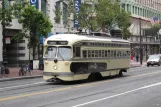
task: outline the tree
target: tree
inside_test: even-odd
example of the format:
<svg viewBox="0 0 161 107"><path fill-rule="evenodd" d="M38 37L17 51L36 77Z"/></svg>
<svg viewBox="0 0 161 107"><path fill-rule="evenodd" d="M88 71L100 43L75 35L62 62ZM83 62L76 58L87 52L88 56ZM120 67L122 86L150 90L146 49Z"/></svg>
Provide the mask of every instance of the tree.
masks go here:
<svg viewBox="0 0 161 107"><path fill-rule="evenodd" d="M151 28L154 29L158 30L158 32L161 27L161 25L158 23L153 23L155 24L151 25Z"/></svg>
<svg viewBox="0 0 161 107"><path fill-rule="evenodd" d="M24 7L22 11L20 13L19 23L22 24L23 30L16 36L13 38L18 39L27 38L29 41L29 47L33 48L34 47L38 44L38 36L43 35L43 36L47 36L50 31L51 31L52 25L48 17L45 17L42 12L36 9L32 6L27 5L29 6Z"/></svg>
<svg viewBox="0 0 161 107"><path fill-rule="evenodd" d="M82 2L79 8L79 12L77 14L74 8L74 1L68 0L64 0L70 2L68 5L68 7L72 7L74 9L71 9L70 14L74 14L74 19L78 21L79 23L79 29L89 29L92 31L98 31L102 30L103 31L108 32L113 29L117 26L121 29L122 33L122 34L126 39L129 35L130 37L130 32L128 31L128 27L129 27L131 23L130 22L130 13L125 11L124 9L120 8L120 4L117 3L110 0L97 0L99 1L93 0L86 0ZM59 13L58 17L60 15Z"/></svg>
<svg viewBox="0 0 161 107"><path fill-rule="evenodd" d="M99 30L99 25L97 11L95 7L96 5L96 1L94 0L87 0L86 2L82 2L79 8L79 12L78 13L74 13L74 19L78 21L79 23L79 29L87 29L92 31L96 31Z"/></svg>
<svg viewBox="0 0 161 107"><path fill-rule="evenodd" d="M56 23L60 23L61 18L62 18L64 25L65 28L68 28L68 33L69 31L69 29L72 27L70 25L73 20L74 22L73 18L70 17L73 16L74 8L74 4L73 0L61 0L57 2L60 2L57 4L56 2L55 9L52 11L56 14L55 15L54 19ZM67 5L66 8L63 8L65 12L63 12L63 10L61 8L60 3L63 3Z"/></svg>
<svg viewBox="0 0 161 107"><path fill-rule="evenodd" d="M122 33L122 35L125 39L126 38L130 36L130 33L128 29L131 24L130 15L131 15L130 13L125 11L124 9L120 8L120 4L119 4L115 2L111 2L111 0L99 0L98 4L96 6L97 14L96 12L97 16L98 20L97 20L100 24L101 29L107 28L106 29L109 31L115 28L115 27L119 27Z"/></svg>
<svg viewBox="0 0 161 107"><path fill-rule="evenodd" d="M14 16L18 18L22 17L20 15L21 11L22 13L23 8L29 5L28 0L15 0L15 2L12 7L13 13Z"/></svg>
<svg viewBox="0 0 161 107"><path fill-rule="evenodd" d="M20 39L27 38L29 42L28 44L29 50L29 62L30 60L30 48L35 48L38 44L39 43L38 38L40 35L47 36L49 32L50 32L52 27L52 24L47 16L46 18L45 16L42 12L38 10L34 7L29 5L26 5L20 12L19 17L20 15L19 21L20 25L21 23L23 28L22 31L18 33L18 34L14 36L14 39L18 40Z"/></svg>
<svg viewBox="0 0 161 107"><path fill-rule="evenodd" d="M12 17L13 19L12 15L12 11L11 6L10 6L8 1L6 0L2 0L1 5L2 3L2 7L0 9L0 19L2 27L3 42L3 63L7 63L6 64L8 63L7 60L6 48L5 35L5 30L6 26L10 26L12 24L10 24L12 21Z"/></svg>

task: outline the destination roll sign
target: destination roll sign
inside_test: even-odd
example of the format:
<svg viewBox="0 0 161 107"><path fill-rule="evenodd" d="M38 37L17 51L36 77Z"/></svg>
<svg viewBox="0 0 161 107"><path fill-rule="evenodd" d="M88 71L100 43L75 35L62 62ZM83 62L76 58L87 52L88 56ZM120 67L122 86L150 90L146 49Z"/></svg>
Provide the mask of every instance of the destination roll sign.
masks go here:
<svg viewBox="0 0 161 107"><path fill-rule="evenodd" d="M69 43L66 41L48 41L47 44L52 45L67 45Z"/></svg>

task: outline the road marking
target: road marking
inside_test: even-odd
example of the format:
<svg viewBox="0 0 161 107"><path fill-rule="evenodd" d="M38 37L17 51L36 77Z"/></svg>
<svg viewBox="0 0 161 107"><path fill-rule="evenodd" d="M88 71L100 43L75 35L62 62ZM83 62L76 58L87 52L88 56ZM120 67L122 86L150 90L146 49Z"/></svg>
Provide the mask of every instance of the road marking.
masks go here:
<svg viewBox="0 0 161 107"><path fill-rule="evenodd" d="M117 79L106 80L104 81L100 81L92 83L82 84L74 86L72 86L64 87L52 90L45 91L28 94L24 94L15 96L10 96L2 98L0 98L0 101L5 101L14 99L28 97L36 95L47 94L47 93L56 92L67 90L75 88L80 88L81 87L94 85L99 84L110 82L117 80L119 80L119 78L115 78ZM131 76L130 76L126 78L136 77L148 75L154 74L161 73L161 71L157 72L149 73L139 75Z"/></svg>
<svg viewBox="0 0 161 107"><path fill-rule="evenodd" d="M29 84L19 85L15 86L7 87L0 88L0 91L3 90L7 89L18 88L26 86L30 86L40 84L47 83L45 82L36 82L38 83Z"/></svg>
<svg viewBox="0 0 161 107"><path fill-rule="evenodd" d="M158 83L157 83L145 86L138 88L133 90L127 91L126 92L114 95L103 98L91 101L77 105L71 107L78 107L86 105L93 103L94 103L105 100L116 97L127 94L137 91L145 89L150 88L161 85L161 82L160 82Z"/></svg>
<svg viewBox="0 0 161 107"><path fill-rule="evenodd" d="M22 98L32 96L43 94L47 94L48 93L61 91L71 89L71 87L66 87L62 88L58 88L60 89L46 91L33 93L29 94L24 94L16 96L12 96L3 98L0 99L0 101L12 100L13 99Z"/></svg>
<svg viewBox="0 0 161 107"><path fill-rule="evenodd" d="M126 78L129 78L138 77L142 76L155 74L160 73L161 73L161 71L155 71L157 72L147 73L136 75L130 76Z"/></svg>

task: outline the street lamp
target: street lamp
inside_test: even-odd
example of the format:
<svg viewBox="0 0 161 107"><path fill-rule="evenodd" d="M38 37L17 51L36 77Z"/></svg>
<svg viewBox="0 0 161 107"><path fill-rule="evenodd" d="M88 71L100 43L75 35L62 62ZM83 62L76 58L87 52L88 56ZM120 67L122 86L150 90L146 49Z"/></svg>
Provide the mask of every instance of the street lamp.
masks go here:
<svg viewBox="0 0 161 107"><path fill-rule="evenodd" d="M143 60L142 56L143 58L142 53L142 42L141 29L141 18L139 18L139 22L140 30L140 63L142 66L142 58Z"/></svg>
<svg viewBox="0 0 161 107"><path fill-rule="evenodd" d="M161 30L160 28L159 33L160 45L159 44L160 53L161 55Z"/></svg>

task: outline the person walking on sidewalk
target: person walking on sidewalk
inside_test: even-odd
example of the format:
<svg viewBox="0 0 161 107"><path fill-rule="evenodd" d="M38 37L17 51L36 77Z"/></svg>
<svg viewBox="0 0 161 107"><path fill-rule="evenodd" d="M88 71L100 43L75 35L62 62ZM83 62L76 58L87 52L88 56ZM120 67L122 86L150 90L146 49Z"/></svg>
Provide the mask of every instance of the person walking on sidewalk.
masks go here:
<svg viewBox="0 0 161 107"><path fill-rule="evenodd" d="M137 63L139 59L139 55L137 53L136 58Z"/></svg>

